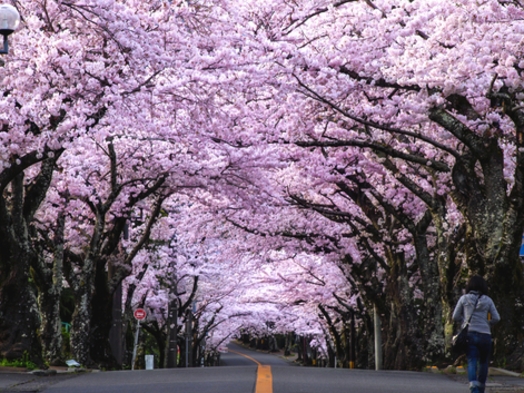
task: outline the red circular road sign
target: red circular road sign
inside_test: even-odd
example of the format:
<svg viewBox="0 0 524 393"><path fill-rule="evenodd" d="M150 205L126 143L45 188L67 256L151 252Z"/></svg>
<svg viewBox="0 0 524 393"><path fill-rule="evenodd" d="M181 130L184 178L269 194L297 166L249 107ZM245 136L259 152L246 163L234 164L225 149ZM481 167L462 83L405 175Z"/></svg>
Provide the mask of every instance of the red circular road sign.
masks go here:
<svg viewBox="0 0 524 393"><path fill-rule="evenodd" d="M134 311L134 317L138 320L140 321L145 319L147 314L145 310L141 308L139 308Z"/></svg>

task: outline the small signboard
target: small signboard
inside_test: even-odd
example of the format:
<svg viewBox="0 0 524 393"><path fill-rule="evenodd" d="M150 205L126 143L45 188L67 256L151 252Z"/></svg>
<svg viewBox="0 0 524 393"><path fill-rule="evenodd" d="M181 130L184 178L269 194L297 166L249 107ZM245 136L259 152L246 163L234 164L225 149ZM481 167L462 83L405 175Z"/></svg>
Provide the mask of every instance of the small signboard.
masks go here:
<svg viewBox="0 0 524 393"><path fill-rule="evenodd" d="M134 317L139 321L141 321L145 319L147 315L146 311L144 309L140 308L139 308L134 311Z"/></svg>

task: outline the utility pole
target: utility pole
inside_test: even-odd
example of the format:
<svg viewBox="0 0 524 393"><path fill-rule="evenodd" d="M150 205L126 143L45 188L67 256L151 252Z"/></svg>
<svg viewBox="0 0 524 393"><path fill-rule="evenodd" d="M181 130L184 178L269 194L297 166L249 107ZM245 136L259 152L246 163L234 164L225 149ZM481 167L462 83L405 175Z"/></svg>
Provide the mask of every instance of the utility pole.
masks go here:
<svg viewBox="0 0 524 393"><path fill-rule="evenodd" d="M176 272L171 274L171 281L169 295L168 313L167 322L167 340L166 361L165 363L167 368L177 368L178 346L178 298L177 287Z"/></svg>
<svg viewBox="0 0 524 393"><path fill-rule="evenodd" d="M193 362L192 343L192 310L188 309L187 311L186 324L186 366L187 367L193 366Z"/></svg>
<svg viewBox="0 0 524 393"><path fill-rule="evenodd" d="M355 368L356 354L356 338L355 325L355 321L354 310L349 314L351 314L350 331L350 351L349 362L349 366L350 370Z"/></svg>
<svg viewBox="0 0 524 393"><path fill-rule="evenodd" d="M381 327L381 323L379 314L376 306L374 306L374 325L375 347L375 370L382 370L382 346Z"/></svg>

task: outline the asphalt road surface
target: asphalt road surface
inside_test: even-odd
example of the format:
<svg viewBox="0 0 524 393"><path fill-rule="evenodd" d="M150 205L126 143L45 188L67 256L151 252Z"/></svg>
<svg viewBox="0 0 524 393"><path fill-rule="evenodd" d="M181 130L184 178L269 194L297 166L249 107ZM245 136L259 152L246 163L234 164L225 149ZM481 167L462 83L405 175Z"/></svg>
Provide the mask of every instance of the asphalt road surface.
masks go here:
<svg viewBox="0 0 524 393"><path fill-rule="evenodd" d="M205 368L171 369L89 373L60 382L47 388L44 393L204 393L421 393L465 393L469 391L467 385L453 381L444 375L427 373L317 368L295 367L277 356L247 350L232 344L228 353L221 356L222 366Z"/></svg>

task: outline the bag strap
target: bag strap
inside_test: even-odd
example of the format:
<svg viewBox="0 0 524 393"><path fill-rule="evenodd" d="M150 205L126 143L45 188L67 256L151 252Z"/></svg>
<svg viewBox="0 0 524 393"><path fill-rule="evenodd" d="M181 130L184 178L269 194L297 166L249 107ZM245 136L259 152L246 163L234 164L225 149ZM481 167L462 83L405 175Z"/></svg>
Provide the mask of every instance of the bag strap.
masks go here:
<svg viewBox="0 0 524 393"><path fill-rule="evenodd" d="M468 326L472 318L473 313L475 310L479 300L482 295L482 294L478 296L474 305L474 307L465 326Z"/></svg>

